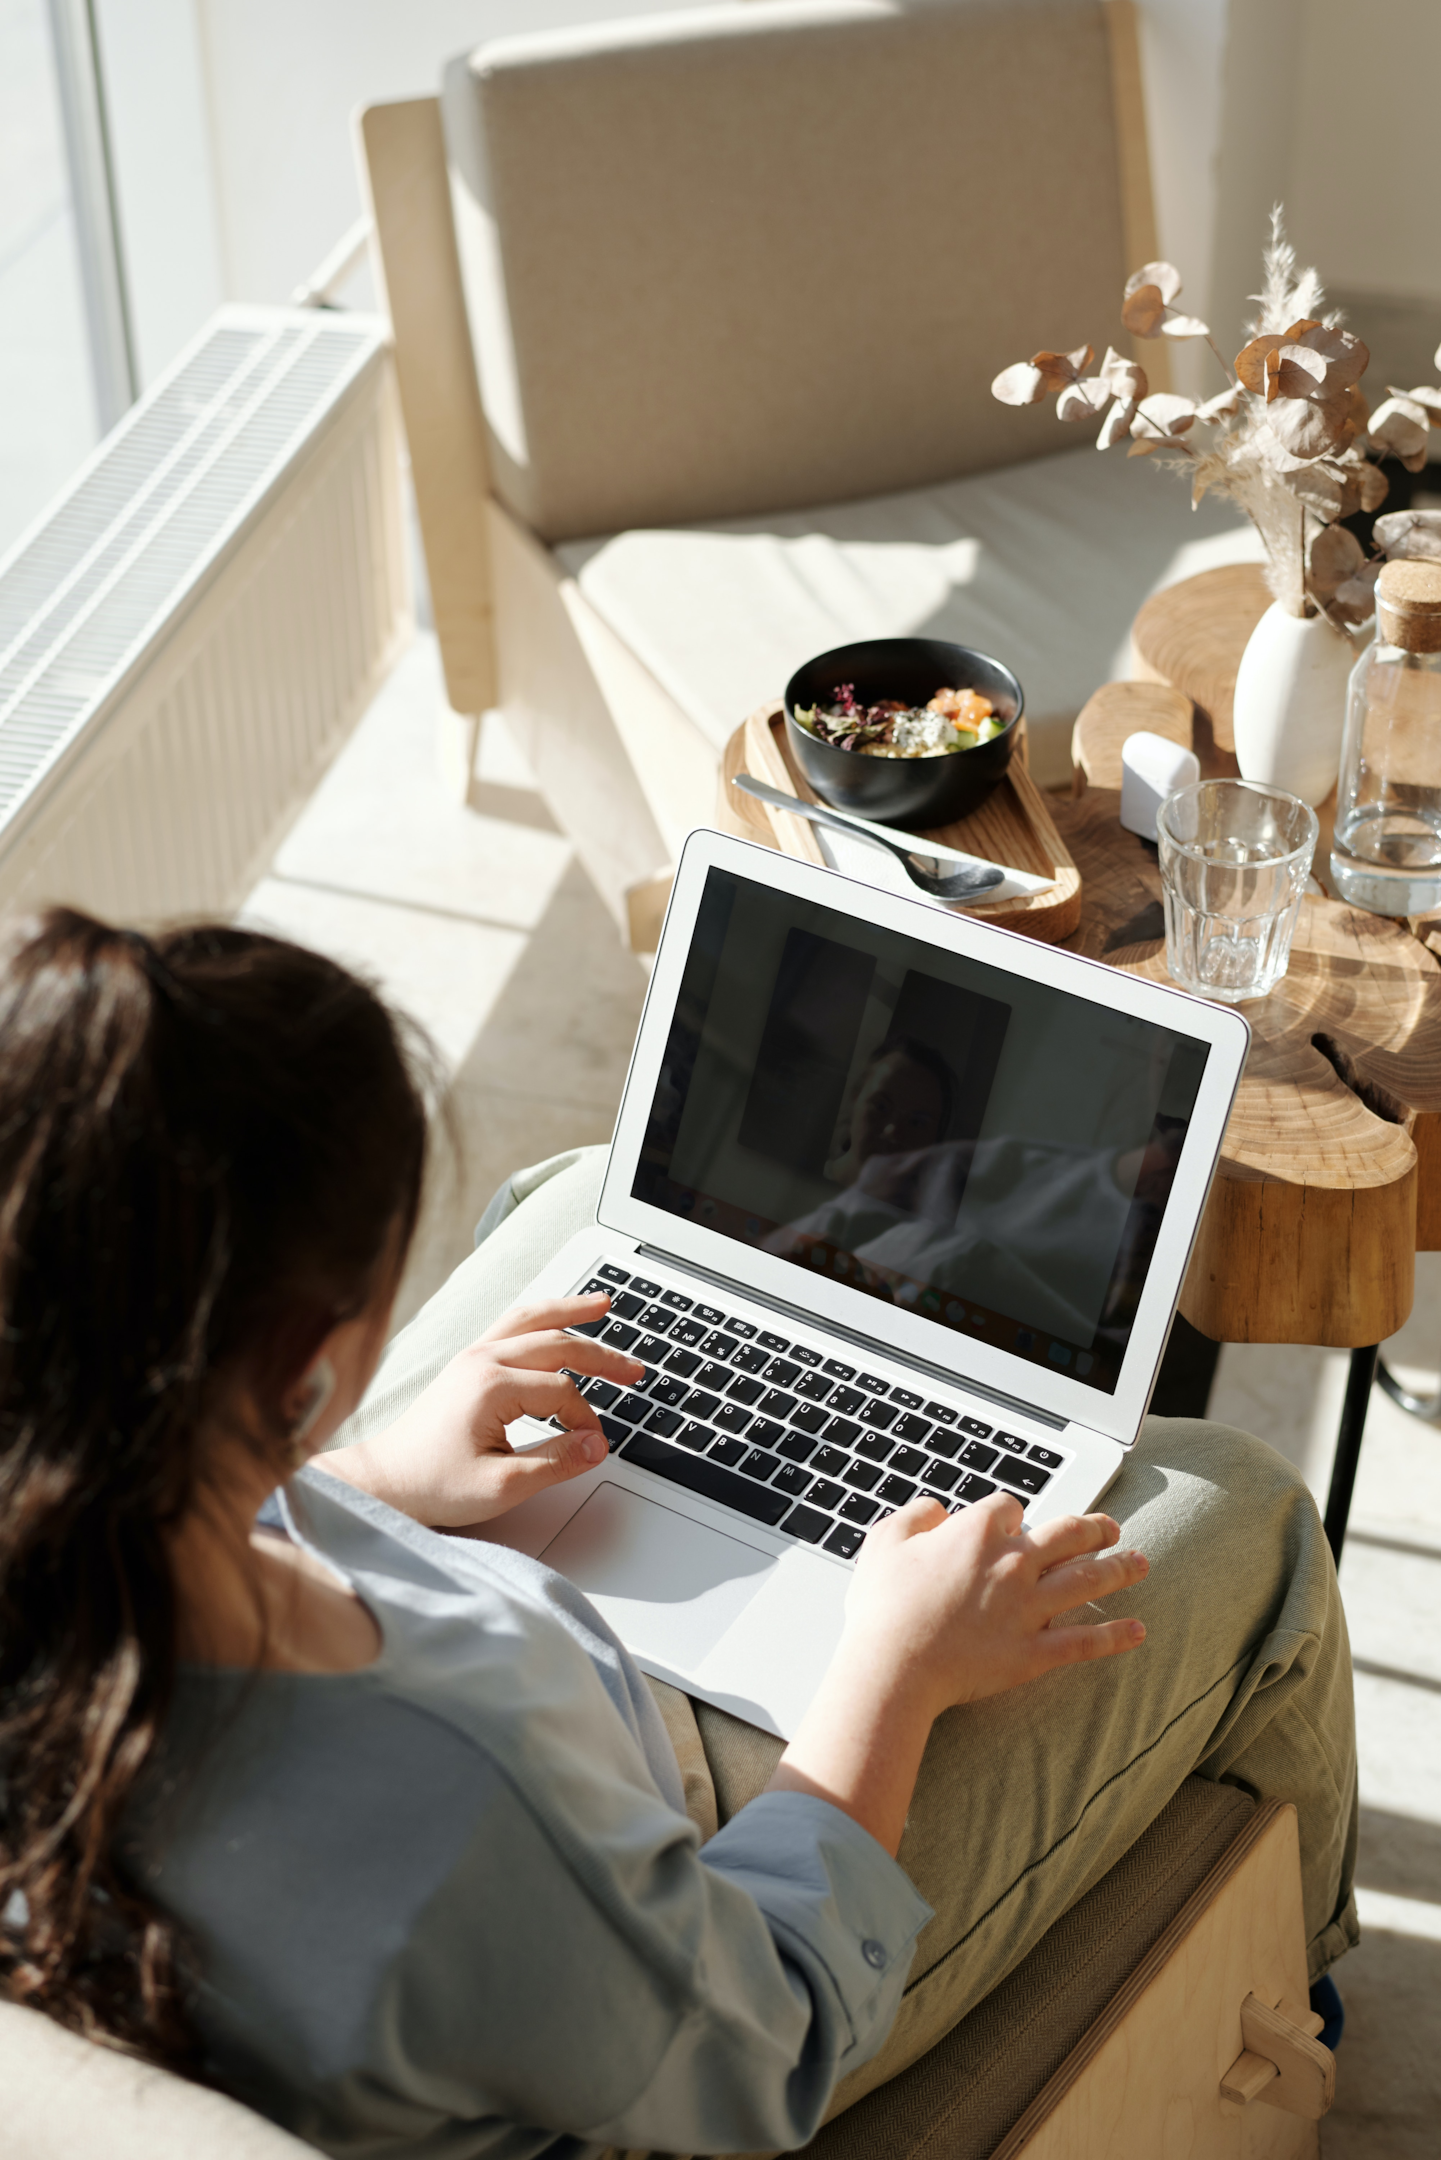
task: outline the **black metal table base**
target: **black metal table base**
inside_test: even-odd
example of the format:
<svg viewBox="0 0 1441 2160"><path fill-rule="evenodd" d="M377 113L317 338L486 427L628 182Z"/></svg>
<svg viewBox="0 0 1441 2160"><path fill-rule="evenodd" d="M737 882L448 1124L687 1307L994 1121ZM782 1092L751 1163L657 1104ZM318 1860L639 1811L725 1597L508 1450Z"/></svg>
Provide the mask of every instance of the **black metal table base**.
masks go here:
<svg viewBox="0 0 1441 2160"><path fill-rule="evenodd" d="M1380 1345L1373 1345L1352 1350L1324 1520L1325 1533L1336 1563L1339 1568L1351 1504L1371 1391L1376 1373Z"/></svg>

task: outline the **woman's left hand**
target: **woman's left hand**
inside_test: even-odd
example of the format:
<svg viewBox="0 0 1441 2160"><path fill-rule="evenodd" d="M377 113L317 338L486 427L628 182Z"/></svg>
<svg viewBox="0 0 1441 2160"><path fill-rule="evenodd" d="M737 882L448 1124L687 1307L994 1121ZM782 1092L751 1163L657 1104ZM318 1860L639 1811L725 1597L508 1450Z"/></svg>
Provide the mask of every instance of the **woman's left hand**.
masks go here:
<svg viewBox="0 0 1441 2160"><path fill-rule="evenodd" d="M448 1365L396 1424L374 1437L314 1458L316 1464L425 1524L439 1528L463 1528L497 1517L539 1490L583 1474L605 1459L608 1447L593 1411L565 1370L633 1386L645 1371L637 1361L589 1337L565 1334L565 1328L603 1316L609 1299L600 1294L514 1308ZM505 1427L523 1415L563 1428L549 1439L520 1453L512 1448Z"/></svg>

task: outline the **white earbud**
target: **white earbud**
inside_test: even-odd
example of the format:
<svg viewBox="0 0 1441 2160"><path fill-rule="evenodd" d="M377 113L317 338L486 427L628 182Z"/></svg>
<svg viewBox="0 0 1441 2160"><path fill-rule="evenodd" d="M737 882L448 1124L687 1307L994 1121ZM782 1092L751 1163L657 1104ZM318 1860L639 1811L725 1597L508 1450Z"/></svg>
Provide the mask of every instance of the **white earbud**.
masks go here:
<svg viewBox="0 0 1441 2160"><path fill-rule="evenodd" d="M306 1398L304 1407L291 1426L289 1436L297 1465L306 1459L305 1441L331 1398L336 1385L336 1373L329 1359L318 1358L305 1377Z"/></svg>

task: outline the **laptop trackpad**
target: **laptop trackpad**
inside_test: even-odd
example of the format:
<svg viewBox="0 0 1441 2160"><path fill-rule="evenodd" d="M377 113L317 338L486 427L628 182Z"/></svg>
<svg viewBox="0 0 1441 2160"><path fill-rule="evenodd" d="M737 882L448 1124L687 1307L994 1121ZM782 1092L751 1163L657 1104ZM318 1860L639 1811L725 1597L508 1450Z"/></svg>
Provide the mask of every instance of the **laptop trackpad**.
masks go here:
<svg viewBox="0 0 1441 2160"><path fill-rule="evenodd" d="M777 1565L776 1556L609 1482L603 1482L542 1552L543 1560L587 1595L630 1650L681 1670L696 1666L749 1603Z"/></svg>

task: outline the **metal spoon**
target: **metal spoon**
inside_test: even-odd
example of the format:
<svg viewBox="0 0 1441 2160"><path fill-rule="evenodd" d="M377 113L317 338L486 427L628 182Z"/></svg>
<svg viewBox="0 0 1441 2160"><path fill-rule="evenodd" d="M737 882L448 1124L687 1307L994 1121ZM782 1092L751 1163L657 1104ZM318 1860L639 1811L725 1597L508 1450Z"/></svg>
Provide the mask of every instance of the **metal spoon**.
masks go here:
<svg viewBox="0 0 1441 2160"><path fill-rule="evenodd" d="M739 789L771 806L801 817L817 825L856 835L892 853L901 863L911 881L929 897L950 900L977 896L1005 882L1006 872L998 866L977 863L945 876L921 869L912 857L931 853L921 841L906 844L886 836L869 821L794 797L754 778L746 772L735 775L732 783Z"/></svg>

